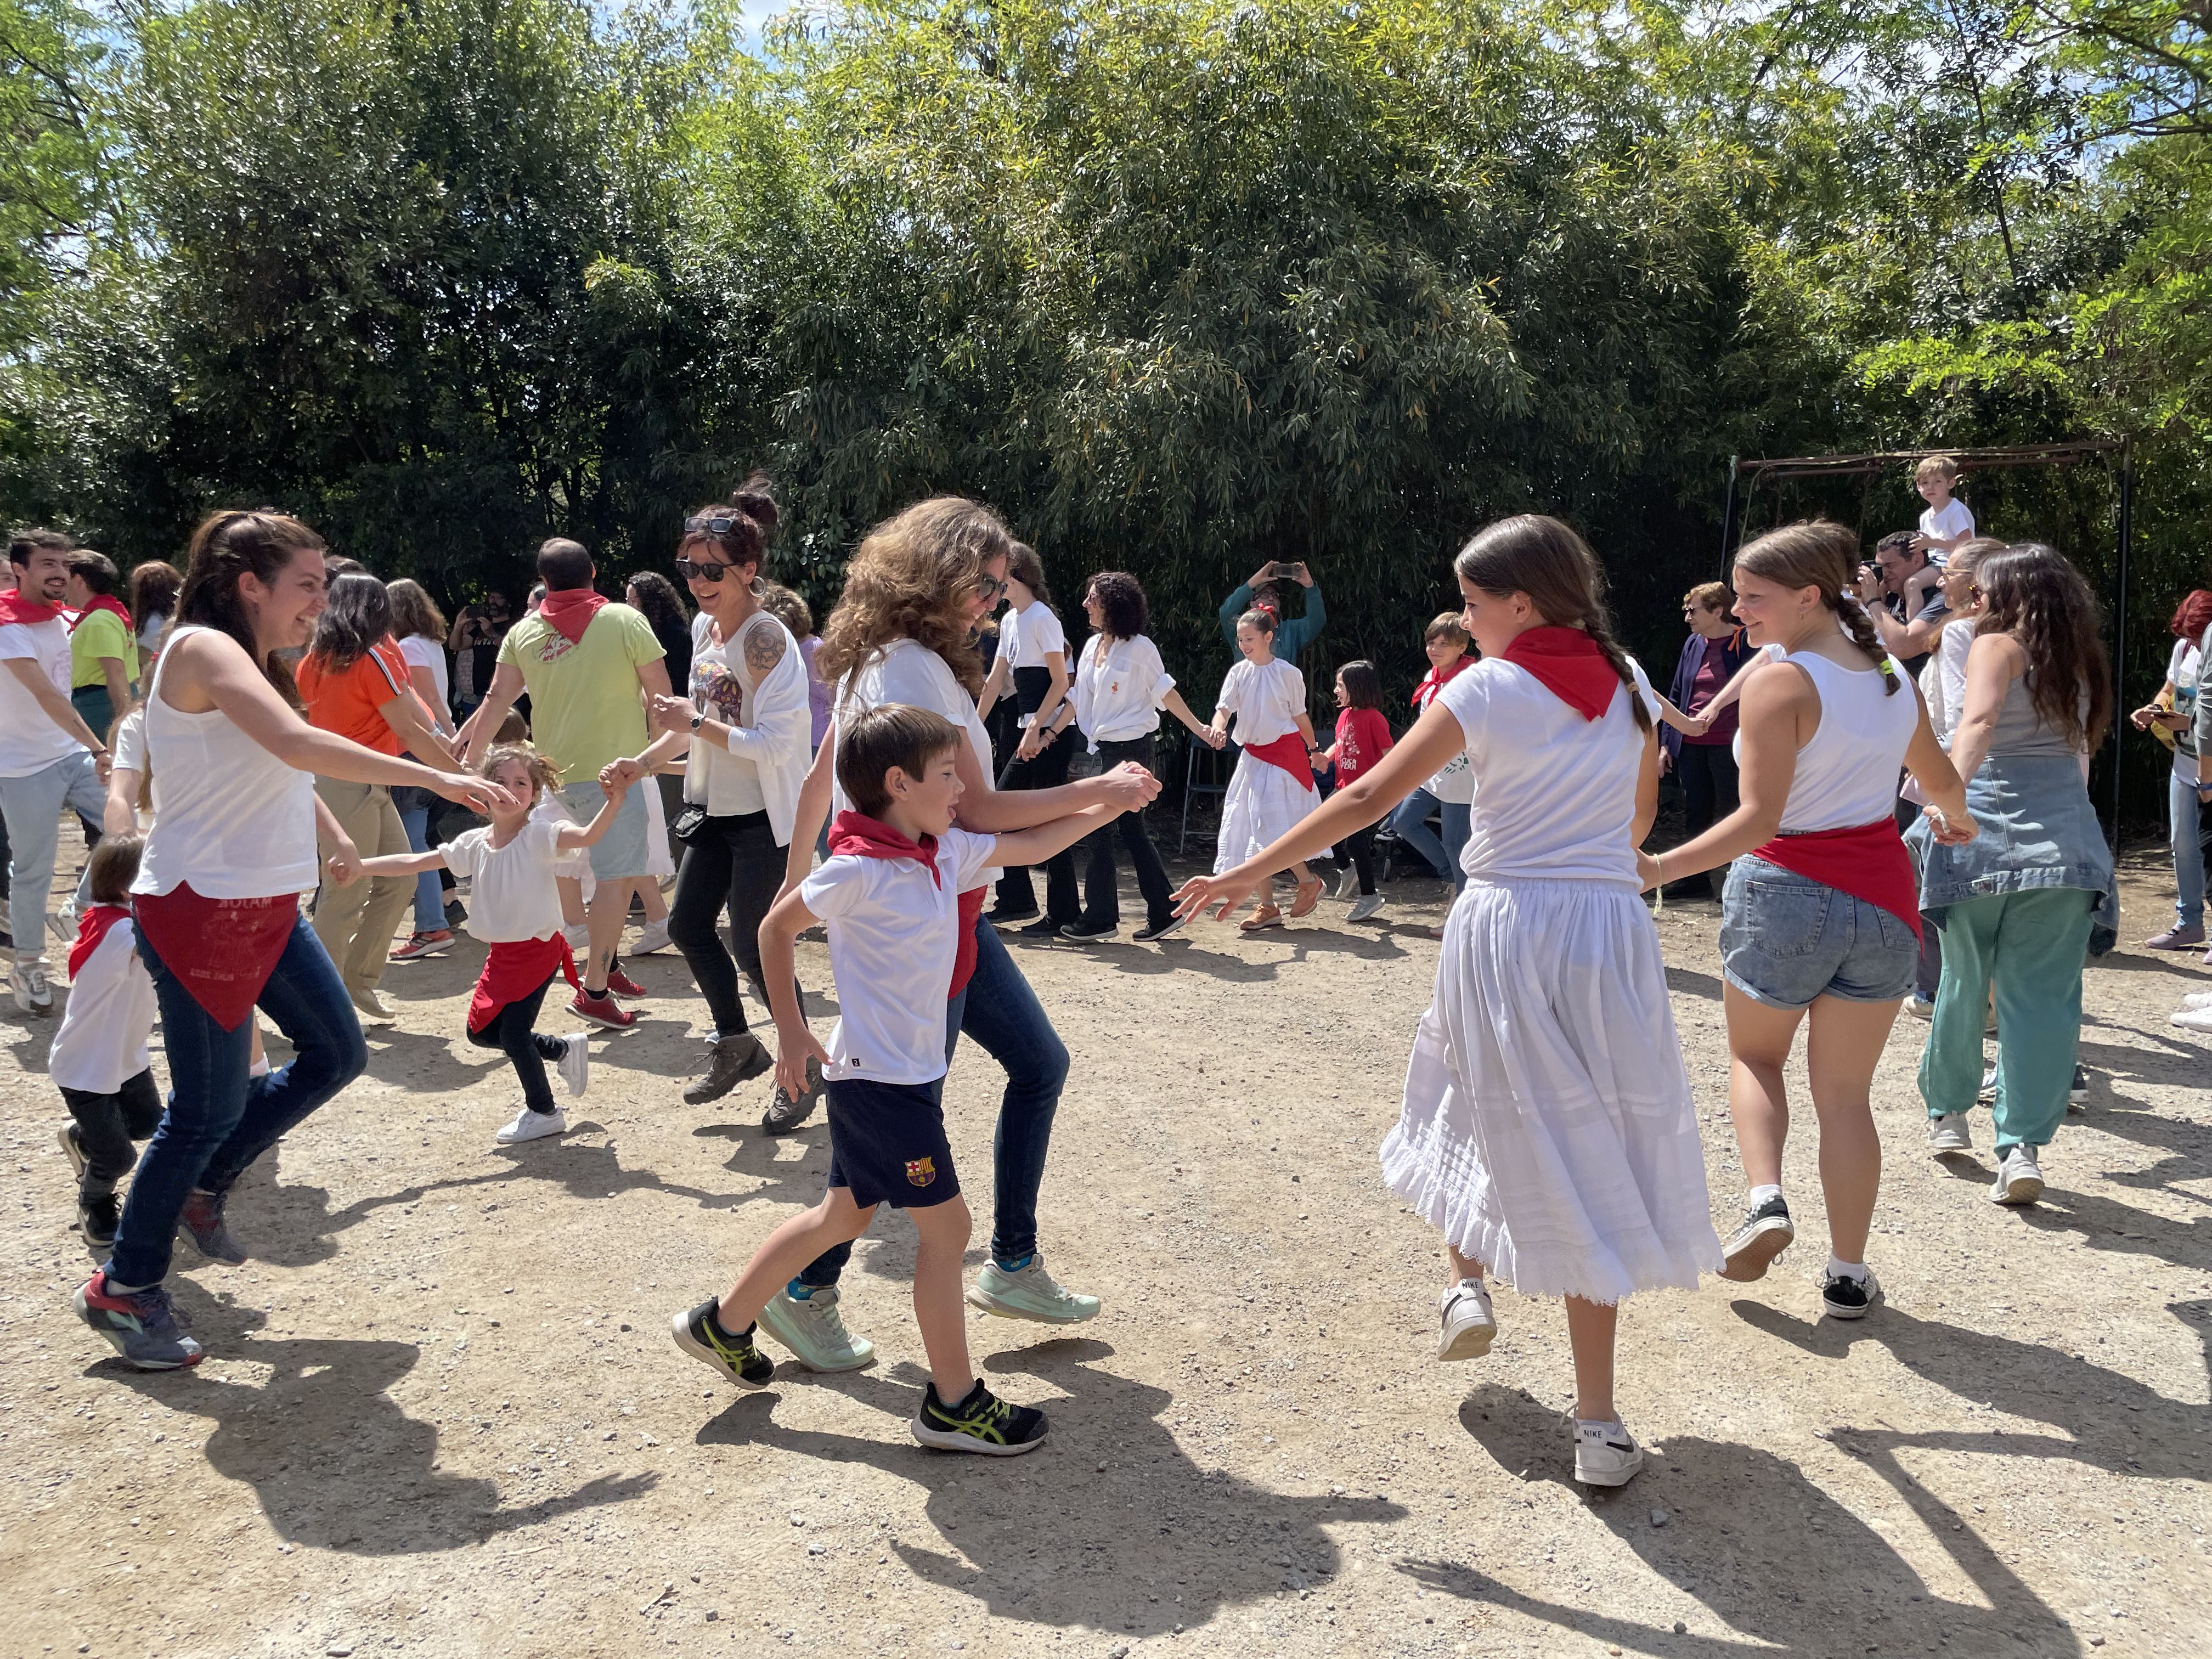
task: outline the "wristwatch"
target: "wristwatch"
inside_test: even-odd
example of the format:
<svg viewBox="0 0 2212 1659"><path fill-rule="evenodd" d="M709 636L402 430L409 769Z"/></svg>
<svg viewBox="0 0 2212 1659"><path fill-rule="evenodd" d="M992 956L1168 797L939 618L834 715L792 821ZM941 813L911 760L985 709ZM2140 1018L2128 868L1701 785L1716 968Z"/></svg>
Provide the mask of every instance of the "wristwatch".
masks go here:
<svg viewBox="0 0 2212 1659"><path fill-rule="evenodd" d="M702 726L705 719L704 714L695 710L690 723L690 730L696 734Z"/></svg>

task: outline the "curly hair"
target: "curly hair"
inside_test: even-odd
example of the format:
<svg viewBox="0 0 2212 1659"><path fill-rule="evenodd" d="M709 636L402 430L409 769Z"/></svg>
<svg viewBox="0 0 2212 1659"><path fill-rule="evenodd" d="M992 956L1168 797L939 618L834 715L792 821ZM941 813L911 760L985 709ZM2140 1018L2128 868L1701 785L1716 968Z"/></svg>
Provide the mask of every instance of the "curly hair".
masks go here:
<svg viewBox="0 0 2212 1659"><path fill-rule="evenodd" d="M2009 634L2020 643L2027 659L2027 682L2032 704L2042 724L2063 734L2074 745L2094 750L2102 740L2113 714L2113 689L2101 634L2101 610L2093 589L2070 562L2045 544L2017 543L1981 561L1974 578L1986 601L1976 635Z"/></svg>
<svg viewBox="0 0 2212 1659"><path fill-rule="evenodd" d="M1546 624L1581 628L1597 646L1627 692L1626 702L1639 732L1651 731L1651 715L1639 694L1626 655L1613 637L1604 599L1604 576L1596 556L1580 536L1560 520L1542 515L1520 514L1489 525L1472 538L1454 561L1455 575L1490 595L1524 593Z"/></svg>
<svg viewBox="0 0 2212 1659"><path fill-rule="evenodd" d="M672 580L656 571L641 571L629 577L626 588L638 596L636 606L658 635L671 633L684 635L690 627L690 617Z"/></svg>
<svg viewBox="0 0 2212 1659"><path fill-rule="evenodd" d="M533 785L532 805L545 793L560 787L561 771L552 762L528 741L516 742L495 742L476 769L479 776L495 781L500 767L511 763L523 764Z"/></svg>
<svg viewBox="0 0 2212 1659"><path fill-rule="evenodd" d="M1895 664L1882 646L1865 606L1850 588L1860 544L1852 532L1830 520L1800 520L1767 532L1745 545L1736 555L1735 567L1787 588L1817 587L1822 606L1837 613L1849 637L1883 675L1886 696L1895 694L1902 684Z"/></svg>
<svg viewBox="0 0 2212 1659"><path fill-rule="evenodd" d="M1085 592L1098 604L1103 613L1103 632L1115 641L1127 641L1144 635L1148 623L1148 602L1142 586L1132 574L1121 571L1101 571L1091 575Z"/></svg>
<svg viewBox="0 0 2212 1659"><path fill-rule="evenodd" d="M283 661L261 652L237 589L240 577L250 571L264 586L271 586L300 551L326 554L325 540L297 518L271 511L225 510L209 514L196 528L188 549L185 578L177 597L175 623L208 626L233 638L256 663L272 688L295 710L302 706L291 672Z"/></svg>
<svg viewBox="0 0 2212 1659"><path fill-rule="evenodd" d="M986 565L1009 555L1014 542L1006 526L989 507L967 498L939 495L911 506L872 529L854 553L847 571L843 593L824 627L816 664L823 680L834 685L867 665L898 639L911 639L938 654L967 691L977 693L984 678L980 659L969 643L972 628L968 607L984 583Z"/></svg>

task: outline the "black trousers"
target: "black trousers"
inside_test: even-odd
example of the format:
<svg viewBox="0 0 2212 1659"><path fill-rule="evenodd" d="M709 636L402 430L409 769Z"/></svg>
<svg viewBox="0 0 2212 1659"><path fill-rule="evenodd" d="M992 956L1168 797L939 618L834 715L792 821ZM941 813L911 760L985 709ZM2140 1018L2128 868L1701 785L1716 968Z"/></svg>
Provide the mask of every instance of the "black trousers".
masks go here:
<svg viewBox="0 0 2212 1659"><path fill-rule="evenodd" d="M1739 771L1731 744L1693 744L1685 741L1679 749L1674 771L1685 798L1686 839L1696 837L1722 817L1736 811L1740 804ZM1684 884L1709 890L1716 886L1711 872L1685 878Z"/></svg>
<svg viewBox="0 0 2212 1659"><path fill-rule="evenodd" d="M1048 894L1058 891L1064 877L1068 888L1073 888L1076 856L1079 850L1085 858L1081 923L1087 928L1117 926L1120 919L1117 872L1114 848L1117 842L1127 852L1146 908L1148 926L1164 925L1173 915L1170 884L1140 811L1124 813L1053 859L1046 866ZM1100 742L1097 757L1086 758L1085 775L1099 775L1132 759L1152 769L1155 741L1150 734L1133 740ZM1073 729L1060 741L1070 744L1082 741Z"/></svg>
<svg viewBox="0 0 2212 1659"><path fill-rule="evenodd" d="M1066 783L1070 763L1081 741L1072 726L1030 760L1008 760L996 784L1000 792L1056 788ZM1081 917L1072 861L1058 870L1059 860L1047 863L1047 918L1062 925L1074 925ZM1028 866L1004 866L995 891L999 907L1018 915L1034 910L1036 902Z"/></svg>
<svg viewBox="0 0 2212 1659"><path fill-rule="evenodd" d="M715 1023L716 1036L732 1037L748 1030L738 991L740 969L766 1000L757 932L782 883L787 850L776 842L766 811L708 817L684 848L671 908L668 932L692 971ZM717 925L726 912L730 925L730 947L726 949Z"/></svg>
<svg viewBox="0 0 2212 1659"><path fill-rule="evenodd" d="M526 1106L533 1112L550 1114L556 1109L545 1069L547 1060L557 1061L566 1053L563 1040L535 1033L534 1028L545 994L557 975L551 975L532 994L506 1005L482 1030L469 1030L468 1042L479 1048L501 1049L507 1055L521 1082Z"/></svg>
<svg viewBox="0 0 2212 1659"><path fill-rule="evenodd" d="M1354 831L1335 848L1337 867L1343 868L1347 864L1357 872L1361 896L1371 896L1376 891L1374 848L1376 825L1370 824Z"/></svg>
<svg viewBox="0 0 2212 1659"><path fill-rule="evenodd" d="M149 1139L160 1123L164 1107L151 1071L148 1068L125 1080L114 1094L100 1094L64 1087L61 1091L77 1127L79 1144L88 1164L81 1183L86 1188L111 1188L134 1168L138 1153L133 1143Z"/></svg>

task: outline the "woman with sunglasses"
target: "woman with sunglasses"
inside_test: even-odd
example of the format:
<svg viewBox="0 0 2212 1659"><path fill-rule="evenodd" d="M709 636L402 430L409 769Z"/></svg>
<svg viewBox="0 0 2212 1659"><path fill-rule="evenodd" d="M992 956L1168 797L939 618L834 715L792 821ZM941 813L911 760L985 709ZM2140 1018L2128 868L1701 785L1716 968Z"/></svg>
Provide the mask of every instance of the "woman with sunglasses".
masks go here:
<svg viewBox="0 0 2212 1659"><path fill-rule="evenodd" d="M1001 792L993 787L990 742L973 700L984 671L969 642L978 624L1006 592L1013 538L988 507L955 496L921 501L873 528L851 558L841 600L824 627L817 665L835 690L831 726L806 777L788 850L784 890L792 890L809 873L813 838L832 809L850 809L834 778L838 730L870 709L896 703L926 708L951 720L969 738L957 753L962 827L987 835L1024 829L1103 801L1121 811L1139 809L1158 793L1158 781L1133 763L1058 788ZM1007 1073L994 1145L994 1218L989 1258L966 1297L971 1305L1003 1316L1060 1326L1095 1317L1098 1299L1065 1290L1046 1272L1037 1243L1036 1200L1069 1054L1002 939L982 918L988 884L959 894L960 948L947 1014L947 1052L963 1032L982 1046ZM842 1244L810 1265L761 1311L760 1328L814 1371L846 1370L870 1364L873 1345L849 1335L837 1310L837 1280L852 1248Z"/></svg>
<svg viewBox="0 0 2212 1659"><path fill-rule="evenodd" d="M765 1001L757 932L781 882L799 789L808 767L810 719L805 665L790 633L759 603L766 539L780 515L765 479L757 477L737 491L733 502L705 507L685 520L676 566L707 622L690 655L688 680L681 690L653 699L652 719L659 733L641 754L612 769L623 781L634 781L686 752L683 813L676 828L685 846L669 921L669 934L693 972L714 1020L709 1071L684 1091L689 1104L713 1102L773 1066L772 1053L747 1029L737 976L741 968ZM810 1078L808 1094L794 1101L777 1091L763 1127L776 1133L804 1120L819 1091L818 1078ZM735 956L718 933L718 921L727 911Z"/></svg>

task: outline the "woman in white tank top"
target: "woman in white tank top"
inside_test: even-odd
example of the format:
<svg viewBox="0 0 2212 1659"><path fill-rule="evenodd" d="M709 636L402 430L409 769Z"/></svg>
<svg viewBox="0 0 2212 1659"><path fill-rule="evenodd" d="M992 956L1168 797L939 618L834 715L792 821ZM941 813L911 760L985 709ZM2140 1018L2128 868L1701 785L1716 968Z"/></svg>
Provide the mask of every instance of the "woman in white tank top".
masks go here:
<svg viewBox="0 0 2212 1659"><path fill-rule="evenodd" d="M1830 1317L1862 1318L1881 1292L1863 1259L1879 1184L1881 1152L1869 1103L1870 1080L1904 996L1911 989L1920 947L1917 880L1893 816L1900 767L1912 772L1950 841L1974 836L1963 787L1932 732L1917 691L1883 653L1863 606L1848 591L1857 552L1856 537L1835 524L1804 521L1767 533L1741 550L1735 566L1736 614L1768 659L1746 668L1737 747L1741 781L1740 809L1682 847L1638 861L1650 887L1735 860L1723 894L1723 996L1732 1060L1730 1105L1749 1190L1744 1218L1725 1244L1724 1278L1756 1280L1795 1237L1779 1182L1788 1121L1783 1068L1809 1012L1808 1080L1822 1143L1820 1169L1832 1240L1822 1301Z"/></svg>
<svg viewBox="0 0 2212 1659"><path fill-rule="evenodd" d="M133 889L137 935L160 1003L173 1091L161 1121L138 1164L109 1260L74 1298L80 1316L138 1369L169 1369L197 1363L202 1350L177 1328L164 1285L179 1224L209 1260L246 1260L224 1224L226 1194L246 1166L364 1069L367 1054L352 1003L328 955L299 912L298 895L317 884L316 830L336 829L313 793L314 774L356 782L420 786L478 811L507 797L496 785L381 754L306 723L275 651L304 645L323 599L325 544L302 523L272 513L215 514L195 532L174 629L167 635L147 702L145 732L155 813ZM294 1061L268 1076L248 1078L254 1006L266 1010L295 1048ZM354 848L335 835L332 878L358 878Z"/></svg>

